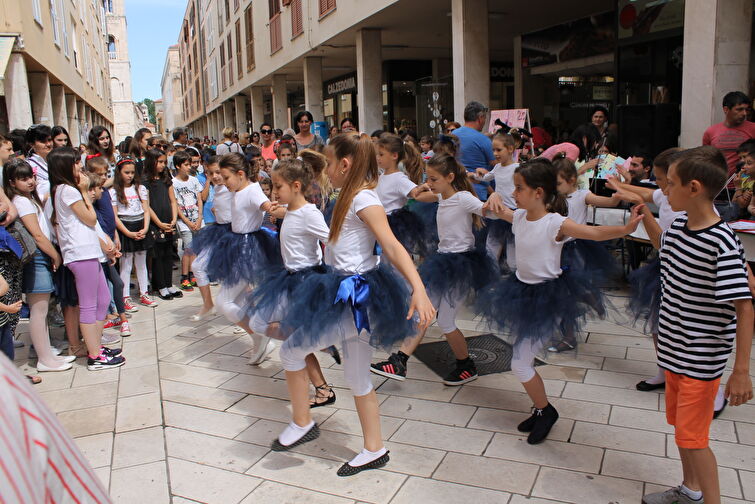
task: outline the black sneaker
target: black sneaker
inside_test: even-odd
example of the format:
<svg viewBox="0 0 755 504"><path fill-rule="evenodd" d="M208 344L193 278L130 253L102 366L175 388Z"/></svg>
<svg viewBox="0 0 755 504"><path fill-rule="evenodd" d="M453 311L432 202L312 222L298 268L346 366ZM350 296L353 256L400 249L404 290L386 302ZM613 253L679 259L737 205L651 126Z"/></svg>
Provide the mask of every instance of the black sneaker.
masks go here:
<svg viewBox="0 0 755 504"><path fill-rule="evenodd" d="M457 360L457 366L443 381L444 384L450 386L458 386L477 379L478 373L473 361L469 357L464 361Z"/></svg>
<svg viewBox="0 0 755 504"><path fill-rule="evenodd" d="M389 357L387 361L380 362L376 364L371 364L371 371L382 376L400 381L405 381L407 370L406 364L408 357L400 351L397 353L392 353Z"/></svg>
<svg viewBox="0 0 755 504"><path fill-rule="evenodd" d="M521 432L527 432L525 433L531 432L535 424L537 417L537 409L533 406L531 409L532 415L522 422L517 426L517 430Z"/></svg>
<svg viewBox="0 0 755 504"><path fill-rule="evenodd" d="M102 346L101 347L101 352L106 354L106 355L110 357L114 357L120 355L122 352L122 348L110 348Z"/></svg>
<svg viewBox="0 0 755 504"><path fill-rule="evenodd" d="M544 409L535 409L533 415L535 417L535 421L527 440L528 444L537 444L545 440L551 429L559 417L558 413L554 407L549 403Z"/></svg>
<svg viewBox="0 0 755 504"><path fill-rule="evenodd" d="M103 352L96 358L87 357L87 366L90 371L100 370L119 367L125 364L125 358L121 356L108 356Z"/></svg>

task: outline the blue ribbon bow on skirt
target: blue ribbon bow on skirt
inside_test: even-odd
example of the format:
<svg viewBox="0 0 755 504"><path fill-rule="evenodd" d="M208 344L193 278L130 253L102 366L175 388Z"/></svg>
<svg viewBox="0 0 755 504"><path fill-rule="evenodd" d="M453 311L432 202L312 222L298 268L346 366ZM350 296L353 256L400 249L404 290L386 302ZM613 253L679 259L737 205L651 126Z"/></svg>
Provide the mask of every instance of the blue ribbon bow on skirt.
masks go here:
<svg viewBox="0 0 755 504"><path fill-rule="evenodd" d="M364 329L370 332L370 328L367 308L370 295L370 290L369 283L362 275L356 274L343 279L340 283L333 305L339 302L350 304L356 328L360 332Z"/></svg>

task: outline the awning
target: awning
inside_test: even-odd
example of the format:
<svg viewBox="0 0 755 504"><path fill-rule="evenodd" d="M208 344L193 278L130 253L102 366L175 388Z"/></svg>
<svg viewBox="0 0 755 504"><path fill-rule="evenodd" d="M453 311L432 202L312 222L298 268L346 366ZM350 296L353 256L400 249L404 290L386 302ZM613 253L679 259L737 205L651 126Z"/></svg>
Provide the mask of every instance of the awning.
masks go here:
<svg viewBox="0 0 755 504"><path fill-rule="evenodd" d="M6 69L16 37L14 36L0 36L0 96L4 95L4 77Z"/></svg>

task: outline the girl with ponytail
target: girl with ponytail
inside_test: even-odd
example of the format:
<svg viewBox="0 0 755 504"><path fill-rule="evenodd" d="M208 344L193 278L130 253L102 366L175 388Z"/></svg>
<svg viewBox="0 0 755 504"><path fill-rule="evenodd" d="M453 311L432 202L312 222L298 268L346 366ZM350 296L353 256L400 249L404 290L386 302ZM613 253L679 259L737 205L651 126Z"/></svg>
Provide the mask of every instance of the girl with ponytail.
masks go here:
<svg viewBox="0 0 755 504"><path fill-rule="evenodd" d="M544 440L558 418L558 413L548 401L542 379L534 369L534 359L557 333L570 338L578 333L586 315L590 312L597 312L592 283L588 276L578 269L562 263L562 250L567 237L598 241L620 238L633 232L641 220L640 205L634 207L631 218L625 226L590 226L577 223L566 217L569 207L565 197L557 191L557 171L548 159L536 158L517 167L514 174L514 194L517 210L513 210L501 204L500 199L494 198L484 205L503 219L511 223L515 239L517 269L515 274L491 284L478 298L477 309L484 321L503 333L511 335L514 352L511 364L512 370L533 402L533 414L517 426L519 431L528 433L528 443L535 444Z"/></svg>
<svg viewBox="0 0 755 504"><path fill-rule="evenodd" d="M328 176L333 187L340 190L334 209L329 232L320 221L311 239L327 240L324 257L325 266L315 268L291 293L281 324L290 334L281 346L280 359L284 369L292 402L293 420L271 445L273 450L283 451L318 437L320 432L311 417L308 393L307 355L339 343L344 350L344 375L352 391L364 434L364 449L337 471L339 476L350 476L365 470L384 466L390 460L381 437L378 402L369 373L369 367L374 347L388 348L413 334L418 326L425 327L434 319L435 312L409 255L390 230L383 206L374 190L378 180L376 153L371 140L345 134L333 138L325 149ZM394 268L383 265L374 251L376 241ZM405 282L396 275L396 269L405 277ZM259 307L267 305L260 299Z"/></svg>

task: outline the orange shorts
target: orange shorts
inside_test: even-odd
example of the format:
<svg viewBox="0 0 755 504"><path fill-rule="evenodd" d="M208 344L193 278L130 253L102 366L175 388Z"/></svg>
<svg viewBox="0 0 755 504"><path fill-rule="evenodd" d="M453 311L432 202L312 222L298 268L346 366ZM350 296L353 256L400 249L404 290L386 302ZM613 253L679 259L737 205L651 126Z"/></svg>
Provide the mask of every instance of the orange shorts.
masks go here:
<svg viewBox="0 0 755 504"><path fill-rule="evenodd" d="M702 449L708 447L710 424L711 426L714 410L714 404L721 378L709 381L692 378L665 370L666 383L665 396L667 422L675 427L675 440L678 447L692 449Z"/></svg>

